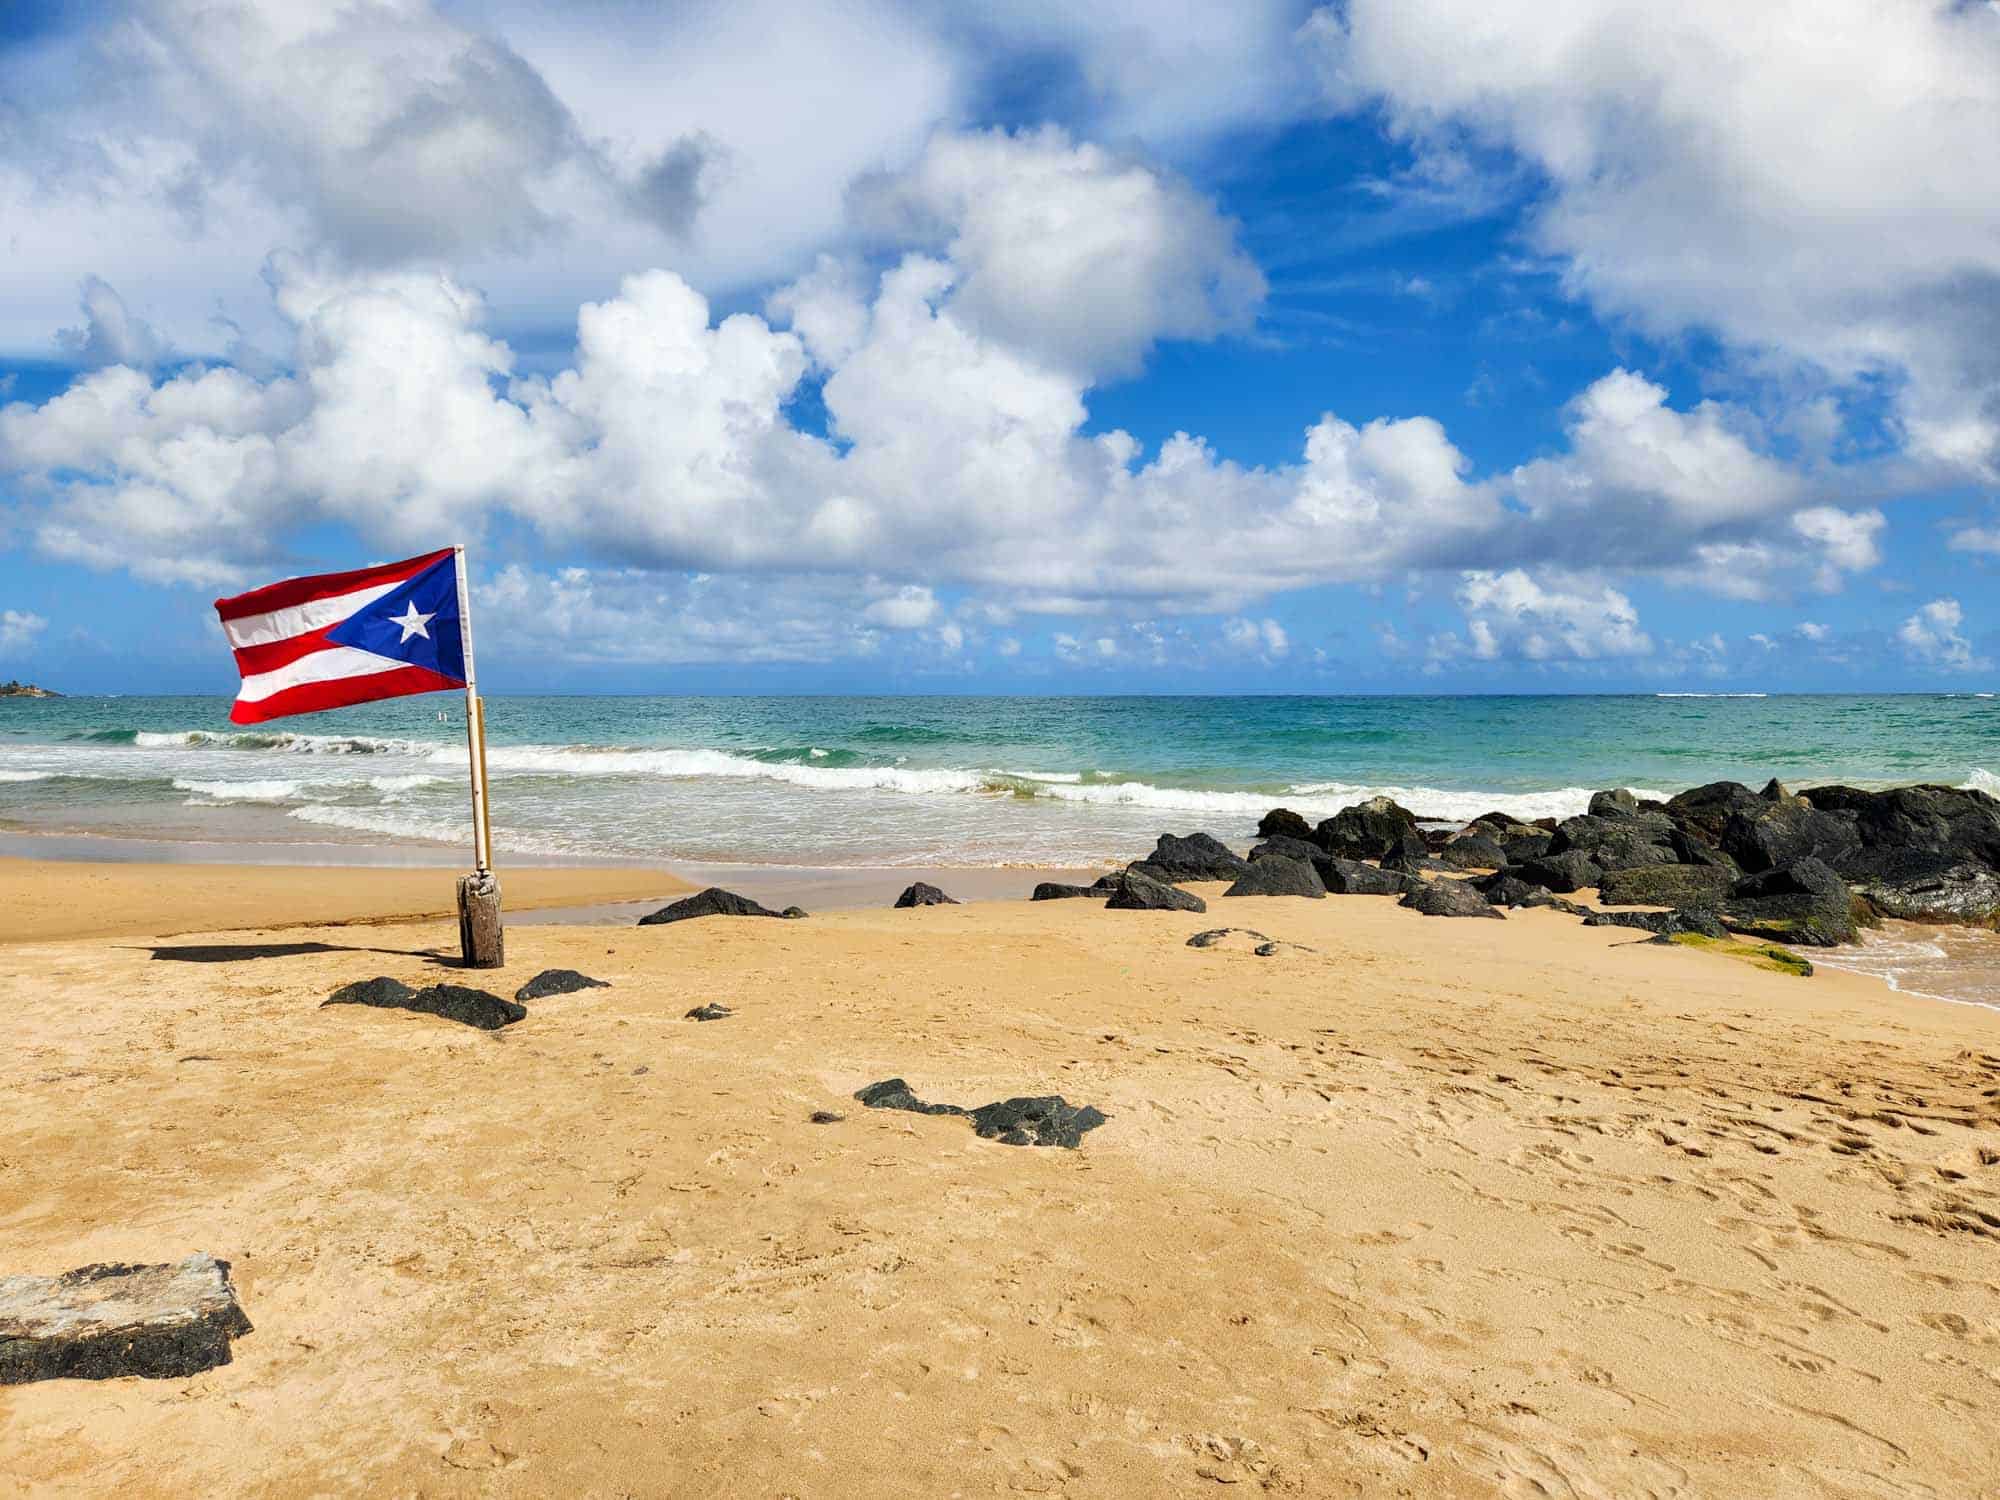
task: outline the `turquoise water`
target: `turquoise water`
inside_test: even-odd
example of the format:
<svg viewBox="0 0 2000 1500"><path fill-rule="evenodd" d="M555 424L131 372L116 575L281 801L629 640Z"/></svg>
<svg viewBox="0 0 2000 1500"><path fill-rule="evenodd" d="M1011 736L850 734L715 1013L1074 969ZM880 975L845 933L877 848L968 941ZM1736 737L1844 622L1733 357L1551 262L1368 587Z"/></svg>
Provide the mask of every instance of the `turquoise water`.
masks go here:
<svg viewBox="0 0 2000 1500"><path fill-rule="evenodd" d="M1069 864L1131 856L1161 830L1203 827L1227 839L1247 836L1261 811L1280 801L1315 817L1381 791L1426 815L1463 819L1495 807L1528 817L1581 811L1591 788L1623 784L1661 795L1720 777L1882 785L1923 780L2000 789L2000 702L1980 695L1851 696L874 698L509 698L488 700L496 845L509 854L821 864ZM0 828L240 845L467 844L462 703L441 694L331 713L247 731L228 723L226 699L130 697L0 701Z"/></svg>

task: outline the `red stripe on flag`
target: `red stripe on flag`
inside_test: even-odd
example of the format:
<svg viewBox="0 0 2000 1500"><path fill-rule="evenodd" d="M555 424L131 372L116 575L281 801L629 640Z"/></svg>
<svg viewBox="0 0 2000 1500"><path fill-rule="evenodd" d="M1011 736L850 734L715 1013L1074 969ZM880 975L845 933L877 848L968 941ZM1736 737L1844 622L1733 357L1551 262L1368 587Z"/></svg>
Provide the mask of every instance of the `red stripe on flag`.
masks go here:
<svg viewBox="0 0 2000 1500"><path fill-rule="evenodd" d="M287 639L233 649L240 675L246 678L275 670L305 656L334 646L328 635L338 624Z"/></svg>
<svg viewBox="0 0 2000 1500"><path fill-rule="evenodd" d="M422 667L407 666L382 672L290 687L259 701L233 703L229 717L234 722L247 724L400 696L463 688L465 683Z"/></svg>
<svg viewBox="0 0 2000 1500"><path fill-rule="evenodd" d="M347 572L305 576L284 580L235 596L214 601L220 618L225 621L261 614L359 590L376 585L402 582L453 554L454 549L447 548L419 557Z"/></svg>

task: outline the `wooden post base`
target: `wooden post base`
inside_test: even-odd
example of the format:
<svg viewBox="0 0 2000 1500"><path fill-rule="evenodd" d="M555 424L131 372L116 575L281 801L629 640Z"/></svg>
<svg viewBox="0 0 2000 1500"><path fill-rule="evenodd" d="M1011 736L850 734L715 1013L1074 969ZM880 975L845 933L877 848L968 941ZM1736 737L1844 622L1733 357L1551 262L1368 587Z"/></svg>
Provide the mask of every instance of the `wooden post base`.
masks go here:
<svg viewBox="0 0 2000 1500"><path fill-rule="evenodd" d="M489 871L460 877L457 892L463 966L475 969L500 968L504 963L504 934L502 922L501 891L497 877Z"/></svg>

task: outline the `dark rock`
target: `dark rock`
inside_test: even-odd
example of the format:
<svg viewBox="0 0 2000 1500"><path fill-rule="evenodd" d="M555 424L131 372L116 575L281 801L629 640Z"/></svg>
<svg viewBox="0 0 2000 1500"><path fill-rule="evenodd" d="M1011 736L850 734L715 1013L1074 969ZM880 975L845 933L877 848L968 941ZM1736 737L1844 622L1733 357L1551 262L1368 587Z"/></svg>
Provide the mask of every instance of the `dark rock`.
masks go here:
<svg viewBox="0 0 2000 1500"><path fill-rule="evenodd" d="M794 920L807 918L810 914L804 909L796 905L785 907L778 915L781 919Z"/></svg>
<svg viewBox="0 0 2000 1500"><path fill-rule="evenodd" d="M50 1379L181 1378L231 1362L231 1339L253 1331L230 1281L228 1264L203 1253L172 1264L93 1264L51 1278L22 1275L0 1278L0 1386Z"/></svg>
<svg viewBox="0 0 2000 1500"><path fill-rule="evenodd" d="M1572 850L1564 853L1552 853L1508 867L1508 872L1527 882L1560 893L1569 893L1596 885L1603 872L1590 856L1580 851Z"/></svg>
<svg viewBox="0 0 2000 1500"><path fill-rule="evenodd" d="M1585 815L1564 820L1559 826L1544 858L1579 852L1587 854L1600 870L1619 869L1677 863L1680 859L1671 841L1676 830L1672 822L1663 816L1642 814L1635 809L1614 817Z"/></svg>
<svg viewBox="0 0 2000 1500"><path fill-rule="evenodd" d="M1906 853L1900 859L1875 861L1883 868L1855 881L1855 889L1879 915L1913 921L1986 925L2000 924L2000 872L1973 862L1952 863L1946 855Z"/></svg>
<svg viewBox="0 0 2000 1500"><path fill-rule="evenodd" d="M939 888L924 882L916 882L911 885L899 896L894 904L894 909L899 909L959 903Z"/></svg>
<svg viewBox="0 0 2000 1500"><path fill-rule="evenodd" d="M1387 797L1377 797L1343 809L1319 824L1314 833L1315 840L1330 854L1349 859L1378 859L1400 846L1404 833L1416 834L1417 821L1414 815Z"/></svg>
<svg viewBox="0 0 2000 1500"><path fill-rule="evenodd" d="M1598 885L1600 902L1607 905L1641 905L1713 908L1728 894L1737 877L1724 867L1680 864L1640 867L1604 873Z"/></svg>
<svg viewBox="0 0 2000 1500"><path fill-rule="evenodd" d="M1134 910L1177 910L1201 913L1206 911L1206 904L1201 898L1143 873L1135 866L1126 870L1106 904L1109 909Z"/></svg>
<svg viewBox="0 0 2000 1500"><path fill-rule="evenodd" d="M808 1118L810 1123L821 1125L837 1123L844 1121L846 1117L838 1112L823 1109L813 1111Z"/></svg>
<svg viewBox="0 0 2000 1500"><path fill-rule="evenodd" d="M1398 904L1428 916L1449 917L1480 917L1500 919L1502 914L1481 891L1464 880L1440 879L1420 883L1406 893Z"/></svg>
<svg viewBox="0 0 2000 1500"><path fill-rule="evenodd" d="M754 917L777 917L790 914L798 909L790 909L785 913L774 912L752 899L718 888L712 887L682 899L639 919L638 925L657 925L711 916Z"/></svg>
<svg viewBox="0 0 2000 1500"><path fill-rule="evenodd" d="M867 1086L853 1096L865 1107L906 1111L928 1115L952 1115L969 1119L977 1135L1009 1145L1077 1148L1084 1133L1106 1122L1106 1117L1092 1106L1075 1107L1059 1096L1030 1096L1013 1098L970 1109L952 1105L927 1103L916 1096L902 1078L892 1078Z"/></svg>
<svg viewBox="0 0 2000 1500"><path fill-rule="evenodd" d="M1933 873L1961 863L2000 868L2000 801L1978 790L1926 785L1870 792L1842 786L1814 787L1801 796L1817 811L1848 819L1853 826L1856 848L1826 861L1848 879L1909 878L1912 855L1931 856Z"/></svg>
<svg viewBox="0 0 2000 1500"><path fill-rule="evenodd" d="M1331 856L1319 869L1326 888L1335 894L1356 895L1400 895L1413 885L1412 878L1357 861Z"/></svg>
<svg viewBox="0 0 2000 1500"><path fill-rule="evenodd" d="M1844 881L1822 861L1810 857L1780 868L1754 873L1738 881L1718 909L1722 920L1732 931L1776 942L1831 946L1852 941L1856 934L1852 897Z"/></svg>
<svg viewBox="0 0 2000 1500"><path fill-rule="evenodd" d="M1403 832L1379 858L1383 869L1408 875L1433 868L1429 844L1418 830L1413 828Z"/></svg>
<svg viewBox="0 0 2000 1500"><path fill-rule="evenodd" d="M1528 882L1509 870L1504 868L1491 875L1471 882L1492 905L1510 908L1548 904L1552 894L1545 887Z"/></svg>
<svg viewBox="0 0 2000 1500"><path fill-rule="evenodd" d="M610 987L608 983L568 969L549 969L537 974L518 989L514 997L517 1003L574 993L590 988Z"/></svg>
<svg viewBox="0 0 2000 1500"><path fill-rule="evenodd" d="M1632 817L1638 815L1639 809L1637 796L1628 789L1601 790L1593 794L1586 810L1590 816L1604 818Z"/></svg>
<svg viewBox="0 0 2000 1500"><path fill-rule="evenodd" d="M1642 930L1658 935L1690 933L1713 938L1727 938L1728 930L1712 910L1695 909L1660 912L1591 912L1584 917L1584 926L1614 926Z"/></svg>
<svg viewBox="0 0 2000 1500"><path fill-rule="evenodd" d="M1224 892L1224 896L1295 896L1323 899L1327 893L1325 885L1311 862L1272 855L1250 863L1243 874Z"/></svg>
<svg viewBox="0 0 2000 1500"><path fill-rule="evenodd" d="M733 1014L732 1008L717 1003L710 1002L689 1010L683 1018L702 1022L713 1021L728 1017Z"/></svg>
<svg viewBox="0 0 2000 1500"><path fill-rule="evenodd" d="M1262 858L1277 857L1303 861L1319 868L1332 858L1314 842L1285 835L1274 835L1252 847L1248 855L1252 865Z"/></svg>
<svg viewBox="0 0 2000 1500"><path fill-rule="evenodd" d="M1477 833L1461 835L1447 842L1438 852L1438 858L1446 867L1457 870L1499 870L1510 862L1507 851L1494 839Z"/></svg>
<svg viewBox="0 0 2000 1500"><path fill-rule="evenodd" d="M1759 794L1764 800L1778 802L1793 800L1794 795L1778 778L1774 777L1768 781Z"/></svg>
<svg viewBox="0 0 2000 1500"><path fill-rule="evenodd" d="M1500 842L1508 863L1521 863L1547 854L1554 840L1554 833L1539 829L1531 829L1525 832L1517 833Z"/></svg>
<svg viewBox="0 0 2000 1500"><path fill-rule="evenodd" d="M1195 881L1234 880L1246 871L1247 862L1210 835L1198 832L1184 837L1164 834L1159 837L1154 850L1143 862L1148 868L1147 873L1160 872L1154 877L1168 881Z"/></svg>
<svg viewBox="0 0 2000 1500"><path fill-rule="evenodd" d="M1030 897L1031 901L1042 901L1083 898L1102 898L1106 893L1105 889L1098 886L1079 886L1050 882L1036 884Z"/></svg>
<svg viewBox="0 0 2000 1500"><path fill-rule="evenodd" d="M1194 934L1187 942L1187 946L1199 948L1217 947L1232 936L1240 936L1253 944L1252 950L1257 956L1270 957L1287 948L1309 953L1319 951L1303 945L1275 939L1253 929L1226 927Z"/></svg>
<svg viewBox="0 0 2000 1500"><path fill-rule="evenodd" d="M398 1008L433 1015L485 1030L495 1030L526 1018L526 1007L485 991L443 983L417 991L387 976L343 986L322 1003L322 1007L352 1004L383 1008Z"/></svg>
<svg viewBox="0 0 2000 1500"><path fill-rule="evenodd" d="M1682 793L1668 802L1668 814L1681 829L1726 855L1744 870L1754 872L1773 869L1810 856L1842 869L1862 842L1853 818L1795 797L1775 799L1755 794L1738 782L1717 782Z"/></svg>
<svg viewBox="0 0 2000 1500"><path fill-rule="evenodd" d="M1259 822L1257 833L1259 840L1281 837L1310 841L1313 836L1313 827L1301 814L1283 807L1269 810Z"/></svg>

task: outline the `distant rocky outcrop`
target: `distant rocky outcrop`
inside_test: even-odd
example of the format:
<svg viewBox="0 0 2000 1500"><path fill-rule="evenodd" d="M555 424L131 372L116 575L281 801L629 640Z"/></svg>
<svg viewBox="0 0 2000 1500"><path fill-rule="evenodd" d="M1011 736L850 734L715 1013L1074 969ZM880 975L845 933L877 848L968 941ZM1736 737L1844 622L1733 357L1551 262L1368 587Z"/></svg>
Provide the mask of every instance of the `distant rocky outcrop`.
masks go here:
<svg viewBox="0 0 2000 1500"><path fill-rule="evenodd" d="M64 696L57 692L14 680L10 680L0 686L0 698L14 697L44 699L52 699Z"/></svg>

